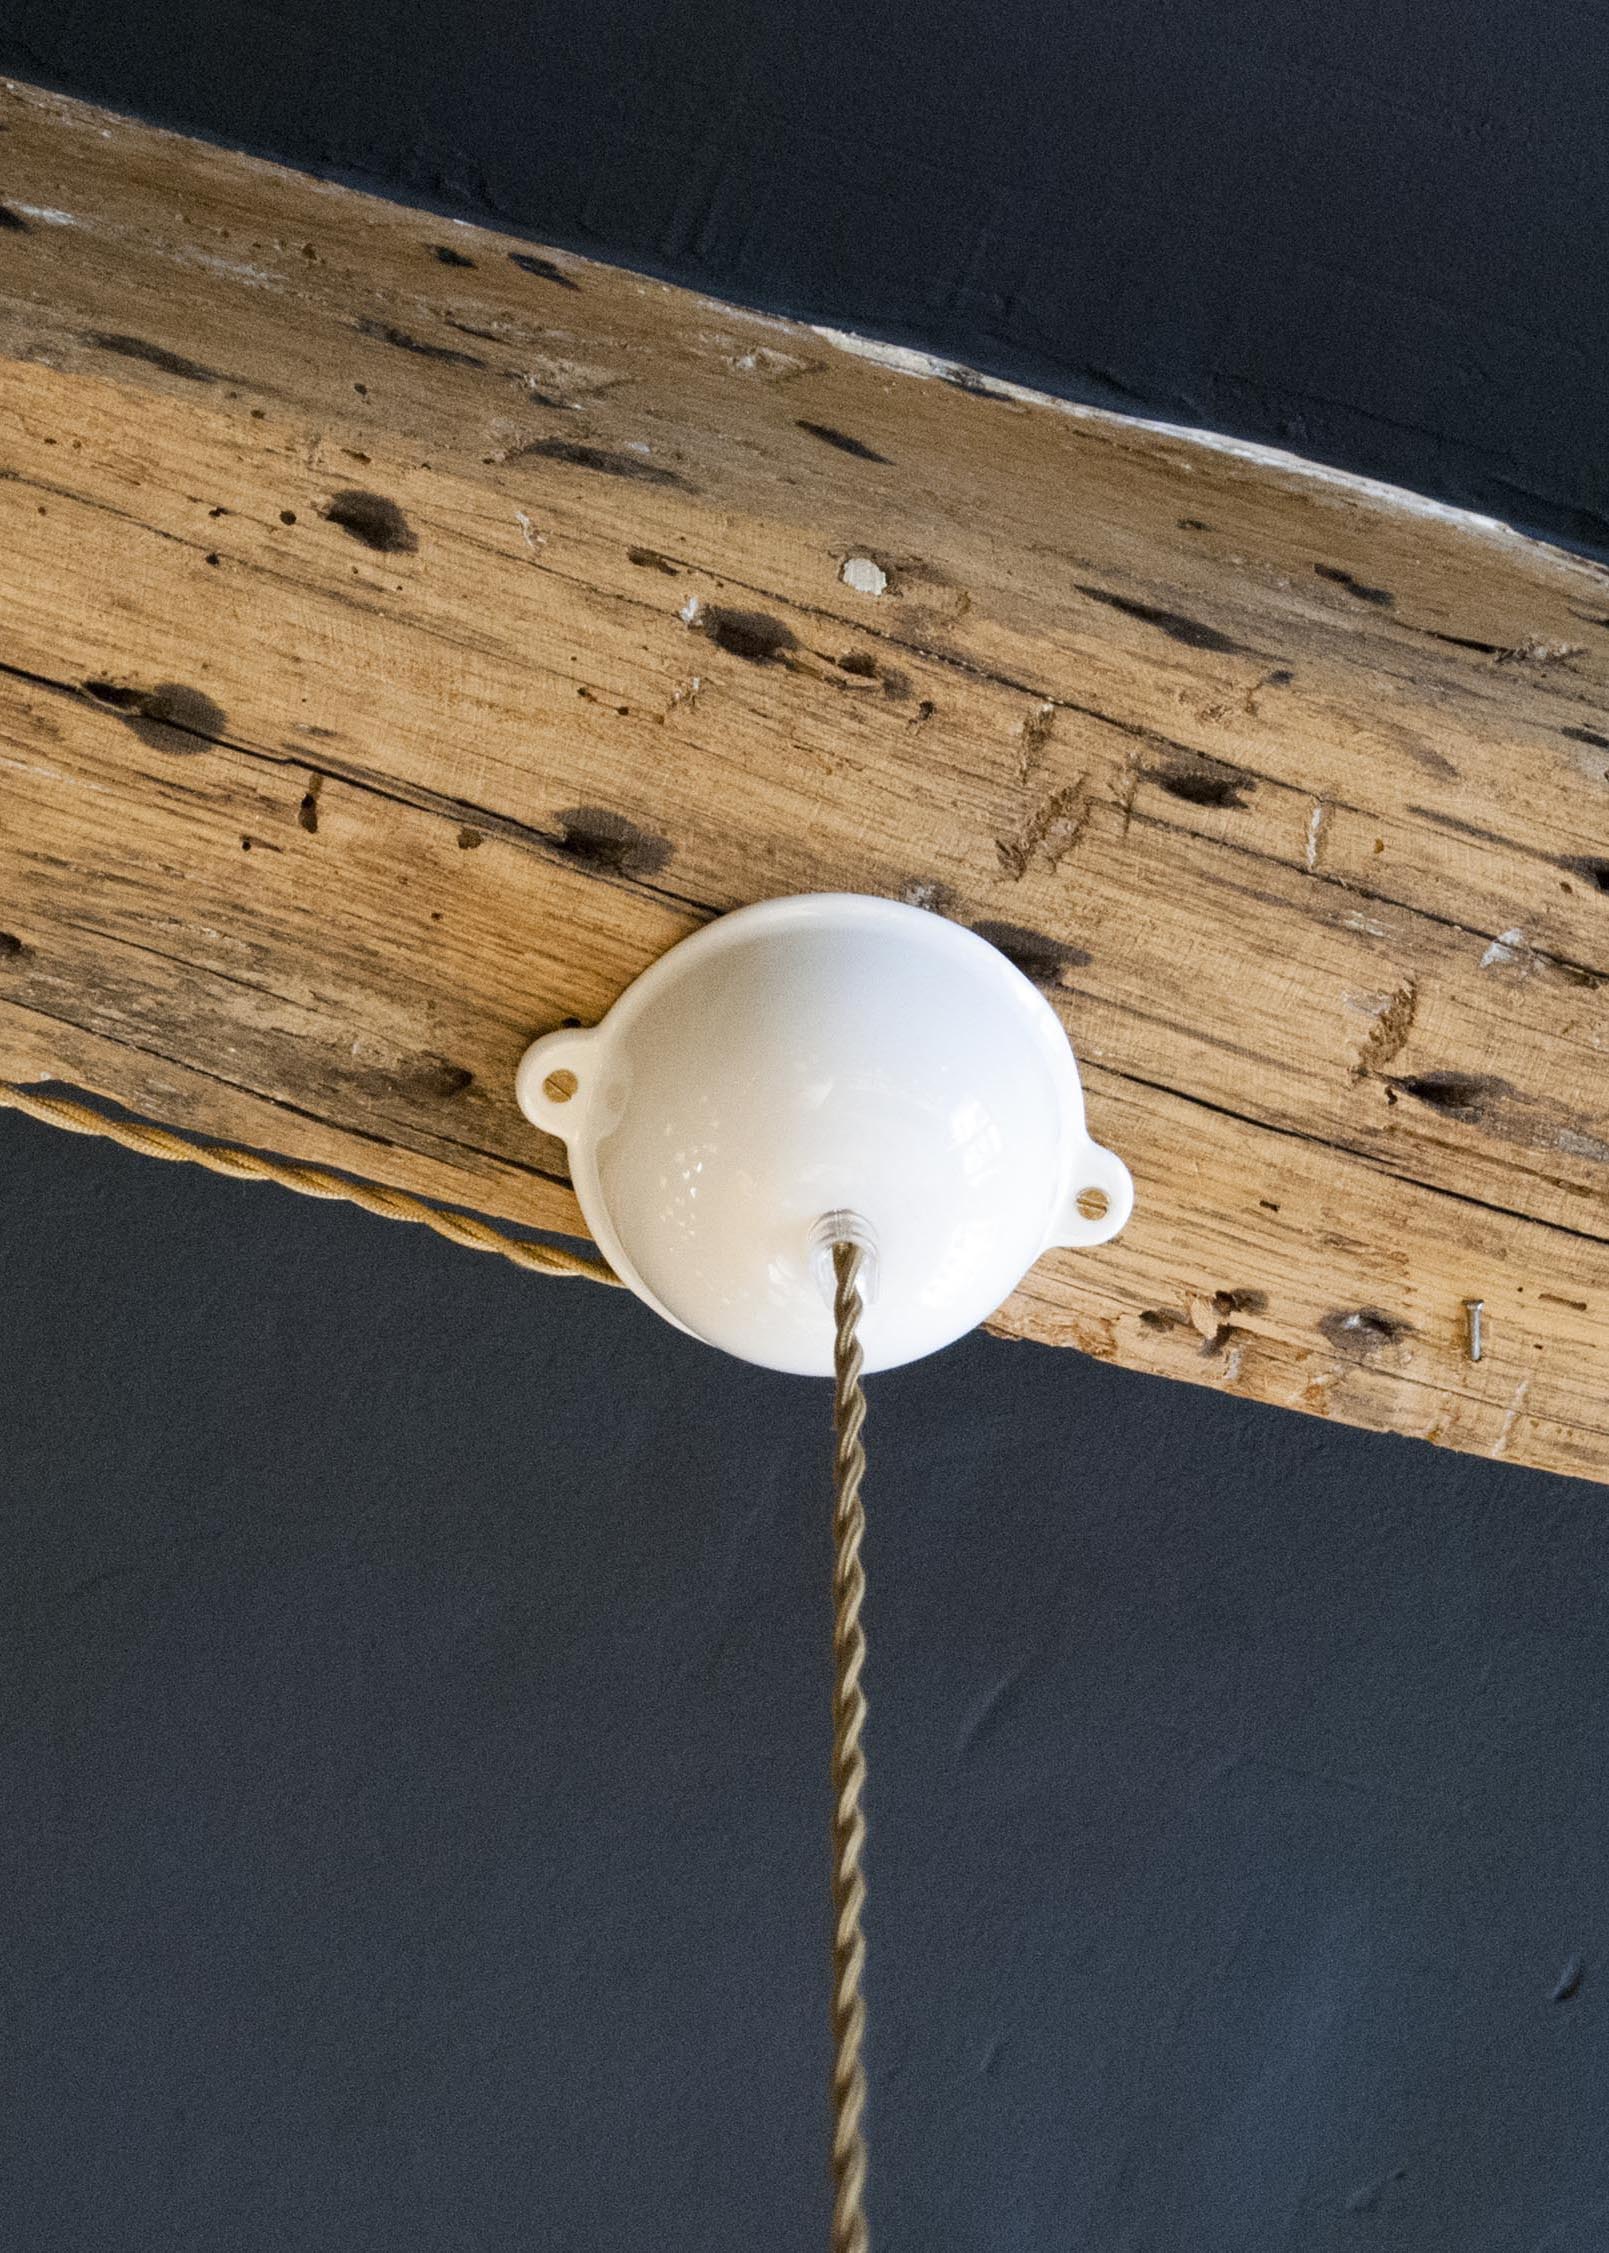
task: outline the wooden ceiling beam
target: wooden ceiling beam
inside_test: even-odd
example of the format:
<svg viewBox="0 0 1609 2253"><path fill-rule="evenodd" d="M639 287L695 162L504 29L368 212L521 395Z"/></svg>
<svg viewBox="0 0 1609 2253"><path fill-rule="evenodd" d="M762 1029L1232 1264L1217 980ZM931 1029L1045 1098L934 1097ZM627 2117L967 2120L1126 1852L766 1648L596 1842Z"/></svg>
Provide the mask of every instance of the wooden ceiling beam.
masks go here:
<svg viewBox="0 0 1609 2253"><path fill-rule="evenodd" d="M561 1154L519 1119L509 1084L523 1042L567 1017L594 1020L639 969L710 914L783 891L847 887L907 898L985 930L1045 986L1079 1047L1095 1131L1130 1159L1140 1206L1119 1244L1045 1260L998 1318L1002 1329L1357 1423L1609 1478L1609 578L1597 567L1490 524L1280 457L1090 412L336 188L18 86L0 97L0 1076L75 1080L161 1120L323 1161L524 1223L576 1230ZM1486 1301L1486 1355L1468 1360L1462 1302Z"/></svg>

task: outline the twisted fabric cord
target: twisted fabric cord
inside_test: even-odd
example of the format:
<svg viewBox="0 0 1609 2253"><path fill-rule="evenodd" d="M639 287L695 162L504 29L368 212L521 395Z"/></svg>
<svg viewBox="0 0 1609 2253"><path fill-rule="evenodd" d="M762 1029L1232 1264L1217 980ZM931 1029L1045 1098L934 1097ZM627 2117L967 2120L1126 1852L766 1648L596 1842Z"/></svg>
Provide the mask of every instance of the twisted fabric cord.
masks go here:
<svg viewBox="0 0 1609 2253"><path fill-rule="evenodd" d="M515 1238L478 1217L435 1207L399 1189L338 1176L320 1169L275 1159L229 1144L191 1142L148 1122L111 1116L79 1101L0 1081L0 1105L73 1132L102 1137L145 1156L193 1163L240 1181L269 1181L313 1198L351 1202L380 1217L420 1224L459 1246L500 1254L527 1271L553 1276L578 1276L613 1285L620 1281L602 1262L561 1248Z"/></svg>
<svg viewBox="0 0 1609 2253"><path fill-rule="evenodd" d="M833 2253L868 2253L870 2239L863 2204L868 2159L863 2119L867 2081L862 2056L865 2029L862 1853L865 1835L862 1801L866 1767L862 1743L867 1711L861 1680L867 1650L861 1616L866 1587L861 1552L865 1521L861 1494L866 1462L862 1433L866 1412L859 1338L863 1253L858 1245L841 1241L833 1246L835 1324L835 1573L832 1870L834 1918L832 2007L833 2059Z"/></svg>

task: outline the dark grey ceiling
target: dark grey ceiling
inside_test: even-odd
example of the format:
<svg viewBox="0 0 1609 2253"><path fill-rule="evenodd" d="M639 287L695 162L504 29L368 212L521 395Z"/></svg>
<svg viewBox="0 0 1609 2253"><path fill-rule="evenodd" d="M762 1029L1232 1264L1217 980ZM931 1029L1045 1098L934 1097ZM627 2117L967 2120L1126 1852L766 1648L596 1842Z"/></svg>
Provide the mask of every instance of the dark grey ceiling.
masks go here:
<svg viewBox="0 0 1609 2253"><path fill-rule="evenodd" d="M143 1161L0 1113L0 1993L6 1998L0 2160L6 2253L822 2253L825 2231L828 1424L825 1388L718 1360L620 1293L535 1279L392 1223ZM1036 1348L979 1339L871 1386L873 2210L880 2253L1600 2253L1609 2238L1609 1519L1602 1490L1358 1434Z"/></svg>

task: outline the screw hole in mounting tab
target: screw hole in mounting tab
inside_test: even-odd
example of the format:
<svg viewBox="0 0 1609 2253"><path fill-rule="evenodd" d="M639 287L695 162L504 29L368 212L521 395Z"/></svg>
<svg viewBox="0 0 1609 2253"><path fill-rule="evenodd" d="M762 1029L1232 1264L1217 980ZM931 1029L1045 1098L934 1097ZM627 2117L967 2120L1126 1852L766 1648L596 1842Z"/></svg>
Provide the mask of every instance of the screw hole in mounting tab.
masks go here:
<svg viewBox="0 0 1609 2253"><path fill-rule="evenodd" d="M589 1106L592 1081L598 1076L594 1029L564 1027L537 1037L526 1049L516 1070L515 1092L521 1108L534 1125L563 1141L580 1132Z"/></svg>
<svg viewBox="0 0 1609 2253"><path fill-rule="evenodd" d="M1047 1245L1083 1250L1108 1241L1126 1224L1133 1207L1133 1184L1127 1168L1114 1152L1089 1140L1071 1155L1067 1188L1063 1191L1056 1220L1047 1235Z"/></svg>

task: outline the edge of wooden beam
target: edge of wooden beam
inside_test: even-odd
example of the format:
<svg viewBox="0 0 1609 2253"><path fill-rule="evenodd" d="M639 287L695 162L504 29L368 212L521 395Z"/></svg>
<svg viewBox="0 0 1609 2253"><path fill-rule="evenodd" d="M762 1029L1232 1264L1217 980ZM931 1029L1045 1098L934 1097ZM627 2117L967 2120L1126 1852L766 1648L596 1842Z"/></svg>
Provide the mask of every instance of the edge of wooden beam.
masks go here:
<svg viewBox="0 0 1609 2253"><path fill-rule="evenodd" d="M1609 573L1498 523L1280 453L1043 396L892 347L778 321L12 86L6 90L9 229L0 234L0 533L10 557L0 668L0 1071L74 1079L141 1112L566 1232L577 1225L558 1150L523 1131L506 1091L523 1040L567 1016L595 1017L645 962L708 914L780 891L843 885L918 900L995 936L1046 987L1080 1050L1096 1129L1135 1164L1142 1205L1118 1246L1044 1262L998 1317L1001 1327L1225 1390L1589 1477L1609 1477L1609 1080L1600 1063L1609 968ZM1487 1358L1468 1363L1460 1309L1470 1294L1489 1304Z"/></svg>

